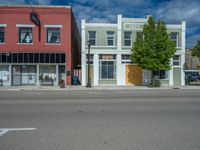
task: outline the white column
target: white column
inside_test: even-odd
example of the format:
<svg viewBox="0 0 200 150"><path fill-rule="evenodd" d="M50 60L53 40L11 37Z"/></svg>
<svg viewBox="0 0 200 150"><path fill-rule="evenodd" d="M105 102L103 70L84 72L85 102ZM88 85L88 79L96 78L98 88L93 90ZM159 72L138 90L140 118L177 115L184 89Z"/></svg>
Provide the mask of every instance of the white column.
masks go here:
<svg viewBox="0 0 200 150"><path fill-rule="evenodd" d="M93 67L94 71L93 73L95 74L93 74L94 80L94 85L98 85L99 84L98 80L99 82L99 61L98 54L94 54L93 63L93 65L94 69Z"/></svg>
<svg viewBox="0 0 200 150"><path fill-rule="evenodd" d="M82 69L81 73L82 73L81 77L82 77L81 81L83 86L87 85L86 84L86 59L85 46L85 42L86 44L85 39L85 21L83 18L81 21L81 37L82 35L81 45L82 49L81 47L81 71Z"/></svg>
<svg viewBox="0 0 200 150"><path fill-rule="evenodd" d="M124 75L123 77L124 73L121 73L125 71L123 69L122 71L121 58L121 54L117 54L117 58L116 67L117 71L116 69L117 84L118 85L125 85L123 83L124 79Z"/></svg>
<svg viewBox="0 0 200 150"><path fill-rule="evenodd" d="M12 65L10 63L9 68L9 84L11 87L12 83Z"/></svg>
<svg viewBox="0 0 200 150"><path fill-rule="evenodd" d="M40 77L39 70L39 64L37 64L36 67L36 85L39 86L40 84L39 75Z"/></svg>
<svg viewBox="0 0 200 150"><path fill-rule="evenodd" d="M118 35L117 40L117 46L118 50L121 50L122 48L122 15L118 15L118 24L117 29L118 27L117 33L117 37Z"/></svg>
<svg viewBox="0 0 200 150"><path fill-rule="evenodd" d="M121 53L118 52L117 56L116 69L117 69L116 71L117 85L125 85L125 76L123 76L125 72L124 71L126 70L122 69L121 60ZM118 27L117 34L117 47L118 51L121 51L122 49L122 16L120 13L118 16L117 29Z"/></svg>
<svg viewBox="0 0 200 150"><path fill-rule="evenodd" d="M60 66L56 65L56 80L55 85L59 85L59 67Z"/></svg>
<svg viewBox="0 0 200 150"><path fill-rule="evenodd" d="M169 71L169 85L172 86L173 86L173 58L171 58L171 63L170 63L171 65L171 69Z"/></svg>
<svg viewBox="0 0 200 150"><path fill-rule="evenodd" d="M181 55L181 85L184 86L185 84L185 74L184 70L185 66L185 38L186 26L186 22L184 21L182 21L182 36L181 34L182 38L182 46L181 44L182 48L181 52L182 50Z"/></svg>

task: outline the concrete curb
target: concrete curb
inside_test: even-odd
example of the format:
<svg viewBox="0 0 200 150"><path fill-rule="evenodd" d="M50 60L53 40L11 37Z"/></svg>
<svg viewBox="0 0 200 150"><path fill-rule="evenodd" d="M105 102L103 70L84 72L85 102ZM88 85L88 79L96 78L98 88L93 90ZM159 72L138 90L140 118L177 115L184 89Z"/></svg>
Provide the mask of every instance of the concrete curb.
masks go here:
<svg viewBox="0 0 200 150"><path fill-rule="evenodd" d="M90 88L86 88L85 86L69 86L65 88L61 88L58 86L49 87L47 86L42 87L38 86L30 86L16 87L12 87L6 86L8 87L0 87L0 91L65 91L82 90L115 90L159 90L170 89L174 90L183 89L199 89L200 91L200 86L165 86L158 88L153 88L145 86L94 86Z"/></svg>

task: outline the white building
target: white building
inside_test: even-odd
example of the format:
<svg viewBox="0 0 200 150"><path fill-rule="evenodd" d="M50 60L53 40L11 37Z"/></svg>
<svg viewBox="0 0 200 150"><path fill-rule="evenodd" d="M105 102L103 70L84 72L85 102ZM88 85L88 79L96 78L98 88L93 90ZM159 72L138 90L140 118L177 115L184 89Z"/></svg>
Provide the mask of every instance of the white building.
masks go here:
<svg viewBox="0 0 200 150"><path fill-rule="evenodd" d="M93 85L100 85L104 84L109 85L131 85L129 84L138 85L146 85L150 82L151 72L146 70L143 70L135 64L131 62L130 56L132 47L136 38L136 35L141 33L143 29L143 25L147 22L149 16L146 18L123 18L122 15L118 15L117 23L87 23L85 19L81 21L82 47L82 52L81 56L82 60L82 85L87 85L87 65L88 41L90 41L91 46L90 51L91 49L91 62L90 60L91 66L90 73ZM184 69L185 57L185 34L186 24L183 20L181 24L167 24L167 29L170 36L173 41L176 42L177 48L174 58L171 59L171 70L167 71L162 71L160 75L163 85L185 85Z"/></svg>

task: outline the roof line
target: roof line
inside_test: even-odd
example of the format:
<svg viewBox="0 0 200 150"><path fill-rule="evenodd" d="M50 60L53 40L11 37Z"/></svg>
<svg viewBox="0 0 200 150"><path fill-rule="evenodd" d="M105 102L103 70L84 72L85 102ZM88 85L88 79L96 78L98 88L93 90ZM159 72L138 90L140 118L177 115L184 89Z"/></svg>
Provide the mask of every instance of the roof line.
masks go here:
<svg viewBox="0 0 200 150"><path fill-rule="evenodd" d="M66 6L68 5L64 6L66 5L4 5L0 4L0 7L28 7L41 8L71 8L71 6Z"/></svg>

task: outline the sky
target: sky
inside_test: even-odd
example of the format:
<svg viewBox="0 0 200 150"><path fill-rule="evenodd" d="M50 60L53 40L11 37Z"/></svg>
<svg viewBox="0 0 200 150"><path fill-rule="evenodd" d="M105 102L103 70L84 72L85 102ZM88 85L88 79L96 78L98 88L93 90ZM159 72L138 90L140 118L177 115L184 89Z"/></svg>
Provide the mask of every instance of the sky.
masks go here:
<svg viewBox="0 0 200 150"><path fill-rule="evenodd" d="M14 5L16 4L53 5L67 5L72 6L73 11L75 15L77 22L80 26L81 19L86 19L86 22L102 22L100 23L108 22L113 23L117 21L117 14L122 14L123 17L130 17L142 18L147 16L145 15L152 15L156 21L159 19L163 21L167 24L180 24L182 20L186 21L186 48L191 48L196 44L197 40L200 40L200 0L0 0L0 4L10 4Z"/></svg>

